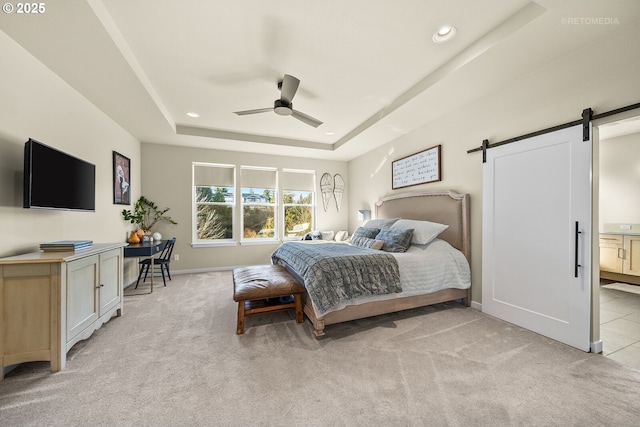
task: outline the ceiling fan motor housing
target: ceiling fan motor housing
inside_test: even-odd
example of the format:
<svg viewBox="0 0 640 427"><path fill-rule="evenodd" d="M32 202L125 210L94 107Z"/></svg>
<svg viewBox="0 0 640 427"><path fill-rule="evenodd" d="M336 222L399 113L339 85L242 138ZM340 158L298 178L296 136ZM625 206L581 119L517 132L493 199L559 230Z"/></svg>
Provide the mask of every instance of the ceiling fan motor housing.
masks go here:
<svg viewBox="0 0 640 427"><path fill-rule="evenodd" d="M274 110L277 114L285 116L292 115L292 103L289 103L281 99L279 99L274 101Z"/></svg>
<svg viewBox="0 0 640 427"><path fill-rule="evenodd" d="M262 108L235 112L235 114L242 115L256 114L268 112L272 110L277 114L283 116L291 116L304 123L317 128L323 122L294 109L293 108L292 100L298 88L300 82L297 78L287 74L285 74L283 80L278 82L278 88L281 92L281 98L274 101L273 109L269 108Z"/></svg>

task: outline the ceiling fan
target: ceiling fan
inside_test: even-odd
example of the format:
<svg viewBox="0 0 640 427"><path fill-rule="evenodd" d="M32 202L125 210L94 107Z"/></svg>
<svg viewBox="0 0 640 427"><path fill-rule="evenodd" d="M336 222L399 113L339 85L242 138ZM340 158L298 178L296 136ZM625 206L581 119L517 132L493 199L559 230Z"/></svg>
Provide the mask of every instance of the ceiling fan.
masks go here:
<svg viewBox="0 0 640 427"><path fill-rule="evenodd" d="M281 92L281 98L274 101L274 107L240 111L234 113L238 115L247 115L273 111L277 114L285 116L291 116L313 127L317 127L323 123L323 122L299 111L293 109L292 100L299 86L300 80L290 75L285 74L283 80L278 83L278 88Z"/></svg>

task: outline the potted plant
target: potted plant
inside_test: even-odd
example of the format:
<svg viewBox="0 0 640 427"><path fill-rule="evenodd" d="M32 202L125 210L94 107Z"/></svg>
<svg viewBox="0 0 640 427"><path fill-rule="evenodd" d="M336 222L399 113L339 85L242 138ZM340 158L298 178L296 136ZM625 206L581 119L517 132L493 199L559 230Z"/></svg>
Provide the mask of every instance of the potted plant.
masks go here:
<svg viewBox="0 0 640 427"><path fill-rule="evenodd" d="M133 224L137 225L142 234L149 233L156 224L161 221L167 221L173 224L178 224L173 219L164 214L171 208L159 209L157 205L143 196L141 196L135 203L133 211L124 209L122 211L123 218Z"/></svg>

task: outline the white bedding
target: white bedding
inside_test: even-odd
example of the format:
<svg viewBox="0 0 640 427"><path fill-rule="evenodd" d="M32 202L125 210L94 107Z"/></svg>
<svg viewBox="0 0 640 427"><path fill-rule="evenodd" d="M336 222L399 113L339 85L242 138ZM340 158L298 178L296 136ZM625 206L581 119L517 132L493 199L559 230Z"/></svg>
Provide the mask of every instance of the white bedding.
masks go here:
<svg viewBox="0 0 640 427"><path fill-rule="evenodd" d="M408 251L403 253L390 253L397 259L403 291L399 293L352 299L347 303L334 307L331 311L336 311L348 305L357 305L365 302L399 298L431 293L450 288L465 289L471 287L470 270L468 262L462 253L443 240L437 238L426 245L411 245ZM304 241L312 244L327 243L327 241L318 240Z"/></svg>
<svg viewBox="0 0 640 427"><path fill-rule="evenodd" d="M444 240L434 239L431 243L424 245L411 245L408 251L403 253L393 253L399 264L403 292L397 296L406 296L430 293L449 288L466 289L470 287L470 267L464 255Z"/></svg>

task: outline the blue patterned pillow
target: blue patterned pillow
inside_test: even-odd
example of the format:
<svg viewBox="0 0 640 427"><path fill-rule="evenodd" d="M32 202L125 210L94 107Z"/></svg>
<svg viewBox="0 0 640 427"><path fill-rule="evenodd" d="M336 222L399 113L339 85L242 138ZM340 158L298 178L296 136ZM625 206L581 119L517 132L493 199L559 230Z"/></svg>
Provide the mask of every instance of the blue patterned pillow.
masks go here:
<svg viewBox="0 0 640 427"><path fill-rule="evenodd" d="M384 241L383 251L392 252L406 252L410 245L413 235L414 229L388 228L382 228L375 238L375 239Z"/></svg>
<svg viewBox="0 0 640 427"><path fill-rule="evenodd" d="M354 232L352 236L352 240L355 237L364 237L372 239L374 239L379 232L380 232L380 228L358 227Z"/></svg>

